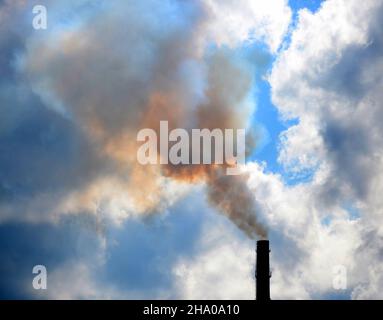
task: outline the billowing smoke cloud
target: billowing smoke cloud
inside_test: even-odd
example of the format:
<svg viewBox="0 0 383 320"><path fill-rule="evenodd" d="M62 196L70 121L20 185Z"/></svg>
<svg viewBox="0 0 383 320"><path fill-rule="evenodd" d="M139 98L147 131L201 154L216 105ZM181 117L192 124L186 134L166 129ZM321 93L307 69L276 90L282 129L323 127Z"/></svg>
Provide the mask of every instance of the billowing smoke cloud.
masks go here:
<svg viewBox="0 0 383 320"><path fill-rule="evenodd" d="M213 166L141 166L136 161L137 142L136 135L141 128L153 128L157 130L161 120L168 120L170 128L222 128L245 128L255 107L248 99L253 83L253 70L231 49L247 37L253 41L265 41L273 52L277 49L289 23L290 11L284 0L273 2L278 9L273 17L269 6L250 6L245 2L239 3L249 9L242 12L257 11L258 18L237 13L233 21L227 21L228 33L220 28L222 18L216 9L217 5L214 1L165 1L147 1L136 3L121 1L108 1L72 3L46 2L51 17L47 31L28 32L28 37L21 39L22 45L10 55L13 65L12 73L21 79L28 92L41 105L36 121L45 113L52 114L79 136L78 141L85 141L70 152L82 158L76 162L76 169L71 165L58 166L50 177L56 177L56 172L62 174L56 181L66 180L67 184L49 194L44 190L27 195L21 209L32 217L38 211L40 215L55 216L62 213L95 212L108 212L107 217L118 221L133 213L145 214L159 211L176 197L180 189L179 182L205 182L208 189L208 199L215 206L250 236L265 236L265 231L256 219L254 201L246 185L246 177L228 177L222 175L221 168ZM6 2L0 13L6 15L10 8L18 12L30 8L21 2L16 4ZM12 217L14 206L9 203L3 206L8 218ZM227 0L221 7L228 10L239 5ZM237 19L243 22L241 30L236 29Z"/></svg>

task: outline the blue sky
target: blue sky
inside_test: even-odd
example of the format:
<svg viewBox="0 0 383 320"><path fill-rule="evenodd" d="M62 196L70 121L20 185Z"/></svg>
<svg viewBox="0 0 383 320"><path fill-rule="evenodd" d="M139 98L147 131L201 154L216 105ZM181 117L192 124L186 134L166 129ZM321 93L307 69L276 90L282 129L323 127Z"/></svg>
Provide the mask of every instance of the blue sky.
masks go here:
<svg viewBox="0 0 383 320"><path fill-rule="evenodd" d="M278 153L279 137L280 133L286 130L290 126L296 124L298 120L289 120L283 121L278 113L277 109L272 103L270 95L270 84L262 77L267 74L275 60L275 56L269 55L269 62L260 75L258 75L255 89L254 98L257 104L257 109L254 118L254 122L255 126L259 125L263 138L260 143L260 145L256 150L254 155L249 159L254 159L261 162L265 162L268 170L274 173L278 173L282 175L287 183L292 184L307 181L312 175L310 174L299 177L289 176L278 162ZM323 1L317 0L289 0L289 5L293 11L293 16L292 25L295 25L298 18L298 13L300 9L307 9L313 12L317 11ZM288 45L291 34L287 34L284 41Z"/></svg>

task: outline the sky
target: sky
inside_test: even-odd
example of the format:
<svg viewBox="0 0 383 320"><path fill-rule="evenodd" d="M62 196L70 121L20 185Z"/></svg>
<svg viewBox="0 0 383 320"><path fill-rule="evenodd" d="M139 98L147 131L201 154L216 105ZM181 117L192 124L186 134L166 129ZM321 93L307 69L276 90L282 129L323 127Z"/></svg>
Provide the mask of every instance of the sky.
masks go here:
<svg viewBox="0 0 383 320"><path fill-rule="evenodd" d="M382 299L383 285L383 213L382 208L383 176L382 87L383 83L382 0L270 1L230 0L162 1L146 0L138 2L118 0L15 1L2 0L0 8L0 299L254 299L255 240L267 233L271 249L271 299ZM229 179L215 169L188 168L184 171L170 166L143 167L136 162L136 134L143 127L156 127L160 120L168 120L172 126L184 128L245 128L254 137L241 176ZM48 277L46 290L33 289L34 265L45 265ZM35 4L45 5L47 12L47 29L33 29Z"/></svg>

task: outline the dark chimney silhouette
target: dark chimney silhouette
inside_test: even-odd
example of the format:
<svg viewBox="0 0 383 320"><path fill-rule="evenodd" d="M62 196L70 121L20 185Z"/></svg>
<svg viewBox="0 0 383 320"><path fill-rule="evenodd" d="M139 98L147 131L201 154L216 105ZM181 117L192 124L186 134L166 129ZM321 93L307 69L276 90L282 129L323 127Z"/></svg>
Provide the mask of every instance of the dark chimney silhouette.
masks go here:
<svg viewBox="0 0 383 320"><path fill-rule="evenodd" d="M270 281L271 273L270 275L269 256L269 240L257 240L256 257L256 269L255 273L256 281L256 300L265 301L270 300Z"/></svg>

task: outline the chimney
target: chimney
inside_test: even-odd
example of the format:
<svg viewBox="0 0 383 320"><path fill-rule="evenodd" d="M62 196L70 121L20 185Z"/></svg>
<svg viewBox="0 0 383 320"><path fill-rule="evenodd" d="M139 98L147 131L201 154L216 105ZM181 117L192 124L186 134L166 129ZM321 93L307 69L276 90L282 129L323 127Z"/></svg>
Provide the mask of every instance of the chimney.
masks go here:
<svg viewBox="0 0 383 320"><path fill-rule="evenodd" d="M257 240L256 257L257 255L256 262L256 270L255 274L256 280L256 300L265 301L270 300L270 276L271 278L269 263L269 240Z"/></svg>

